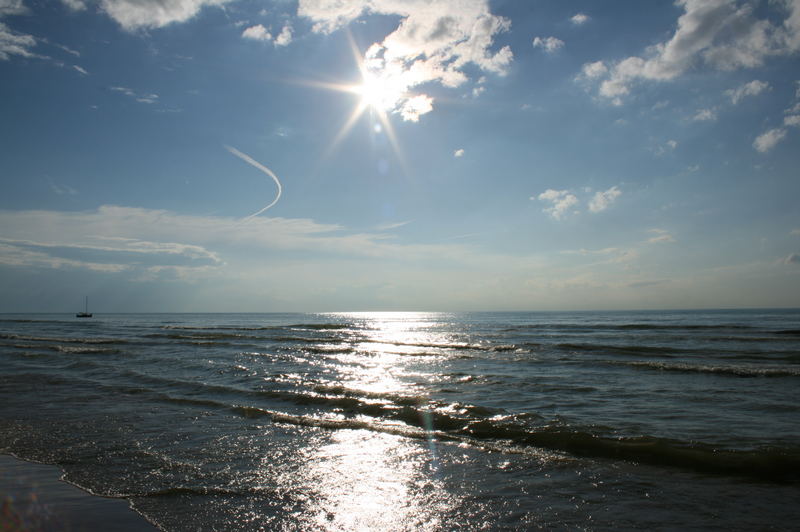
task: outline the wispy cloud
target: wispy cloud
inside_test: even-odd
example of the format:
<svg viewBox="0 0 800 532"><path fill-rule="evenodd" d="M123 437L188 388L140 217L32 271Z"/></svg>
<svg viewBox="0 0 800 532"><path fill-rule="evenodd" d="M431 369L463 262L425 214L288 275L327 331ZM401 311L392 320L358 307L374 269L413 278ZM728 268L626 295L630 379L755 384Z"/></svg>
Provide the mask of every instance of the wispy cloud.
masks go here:
<svg viewBox="0 0 800 532"><path fill-rule="evenodd" d="M656 228L647 231L655 235L646 240L646 242L651 244L660 243L672 243L676 241L672 235L667 230Z"/></svg>
<svg viewBox="0 0 800 532"><path fill-rule="evenodd" d="M37 41L32 35L20 33L13 30L0 21L0 60L9 60L12 56L29 57L39 57L31 49L36 46Z"/></svg>
<svg viewBox="0 0 800 532"><path fill-rule="evenodd" d="M126 87L117 86L113 86L108 89L121 93L131 98L140 103L153 104L157 102L159 98L158 94L152 93L138 93L131 89Z"/></svg>
<svg viewBox="0 0 800 532"><path fill-rule="evenodd" d="M717 119L717 113L716 109L712 108L705 108L703 109L698 109L691 119L693 121L713 121Z"/></svg>
<svg viewBox="0 0 800 532"><path fill-rule="evenodd" d="M109 238L105 239L94 237L96 241L107 241L104 245L97 244L61 243L20 240L0 238L0 264L19 266L57 268L79 268L112 273L135 269L148 270L163 270L172 268L191 269L203 269L220 266L222 262L217 255L200 246L163 242L152 242L123 238Z"/></svg>
<svg viewBox="0 0 800 532"><path fill-rule="evenodd" d="M387 231L401 227L410 224L414 220L408 220L406 221L383 224L376 227L376 230L381 231Z"/></svg>
<svg viewBox="0 0 800 532"><path fill-rule="evenodd" d="M770 85L766 82L758 80L754 80L736 88L725 91L725 95L729 97L732 104L737 105L743 98L750 96L755 96L765 91L770 90Z"/></svg>
<svg viewBox="0 0 800 532"><path fill-rule="evenodd" d="M656 146L653 150L654 154L658 156L661 156L674 151L678 147L678 143L675 139L671 139L666 141L663 145Z"/></svg>
<svg viewBox="0 0 800 532"><path fill-rule="evenodd" d="M609 207L621 194L621 192L617 186L613 186L605 191L597 191L589 202L589 210L594 213L601 212L609 208Z"/></svg>
<svg viewBox="0 0 800 532"><path fill-rule="evenodd" d="M77 65L73 65L73 69L83 75L88 75L89 73L83 68Z"/></svg>

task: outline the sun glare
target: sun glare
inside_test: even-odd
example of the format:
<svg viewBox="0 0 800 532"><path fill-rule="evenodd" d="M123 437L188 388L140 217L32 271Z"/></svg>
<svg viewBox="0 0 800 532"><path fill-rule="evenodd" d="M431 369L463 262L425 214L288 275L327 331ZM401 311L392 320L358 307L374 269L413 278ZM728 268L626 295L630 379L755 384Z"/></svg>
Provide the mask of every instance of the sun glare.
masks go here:
<svg viewBox="0 0 800 532"><path fill-rule="evenodd" d="M398 99L397 90L392 87L391 81L387 78L365 73L363 77L363 82L355 88L355 92L361 96L361 106L381 111L390 111L395 105Z"/></svg>

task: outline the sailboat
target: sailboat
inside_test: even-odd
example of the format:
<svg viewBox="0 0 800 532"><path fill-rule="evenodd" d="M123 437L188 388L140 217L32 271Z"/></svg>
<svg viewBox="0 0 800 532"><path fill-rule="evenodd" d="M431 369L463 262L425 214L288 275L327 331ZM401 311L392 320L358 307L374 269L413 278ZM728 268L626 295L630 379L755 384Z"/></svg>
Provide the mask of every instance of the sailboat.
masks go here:
<svg viewBox="0 0 800 532"><path fill-rule="evenodd" d="M88 296L86 296L85 303L85 311L81 312L78 312L76 315L77 318L91 318L93 314L88 312Z"/></svg>

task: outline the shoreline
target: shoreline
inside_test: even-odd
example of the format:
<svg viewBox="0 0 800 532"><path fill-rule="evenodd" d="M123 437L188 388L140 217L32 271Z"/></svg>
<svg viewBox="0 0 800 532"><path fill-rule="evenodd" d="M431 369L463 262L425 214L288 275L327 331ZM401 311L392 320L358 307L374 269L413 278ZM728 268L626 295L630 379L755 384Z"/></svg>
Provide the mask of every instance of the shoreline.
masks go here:
<svg viewBox="0 0 800 532"><path fill-rule="evenodd" d="M122 532L157 531L157 527L133 510L126 499L118 499L94 495L61 479L64 473L58 466L25 461L12 455L0 453L0 529L7 530L113 530Z"/></svg>

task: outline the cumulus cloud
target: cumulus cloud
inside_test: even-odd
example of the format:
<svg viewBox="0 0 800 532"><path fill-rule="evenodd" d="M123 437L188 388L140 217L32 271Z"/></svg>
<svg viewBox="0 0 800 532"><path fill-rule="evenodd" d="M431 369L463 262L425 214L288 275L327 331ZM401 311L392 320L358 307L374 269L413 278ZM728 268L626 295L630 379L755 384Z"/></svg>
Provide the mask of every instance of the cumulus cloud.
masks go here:
<svg viewBox="0 0 800 532"><path fill-rule="evenodd" d="M465 152L465 150L461 148L454 150L454 157L458 158L463 156Z"/></svg>
<svg viewBox="0 0 800 532"><path fill-rule="evenodd" d="M555 37L549 36L551 37L542 38L537 36L533 39L533 43L532 43L535 48L542 48L548 53L552 53L563 47L565 43L561 40Z"/></svg>
<svg viewBox="0 0 800 532"><path fill-rule="evenodd" d="M729 97L732 103L736 105L744 98L748 96L755 96L765 91L770 89L769 83L758 80L754 80L745 84L744 84L739 87L725 91L725 95Z"/></svg>
<svg viewBox="0 0 800 532"><path fill-rule="evenodd" d="M75 10L86 9L90 3L97 3L100 9L126 30L131 31L139 29L160 28L175 23L184 22L194 17L206 6L222 6L234 0L61 0L64 4Z"/></svg>
<svg viewBox="0 0 800 532"><path fill-rule="evenodd" d="M589 202L589 210L594 213L601 212L607 209L621 194L621 192L617 186L613 186L605 191L597 191Z"/></svg>
<svg viewBox="0 0 800 532"><path fill-rule="evenodd" d="M589 16L583 13L578 13L576 14L570 18L570 20L574 25L579 26L584 24L590 20Z"/></svg>
<svg viewBox="0 0 800 532"><path fill-rule="evenodd" d="M676 4L683 8L684 12L677 21L677 27L670 39L647 48L641 56L632 56L618 62L611 67L598 88L599 95L618 103L629 93L635 83L643 80L654 81L670 81L694 68L705 66L722 70L731 70L761 66L769 56L793 54L800 50L800 2L793 0L768 3L766 7L773 11L768 18L759 18L752 3L739 3L735 0L677 0Z"/></svg>
<svg viewBox="0 0 800 532"><path fill-rule="evenodd" d="M586 80L589 81L597 79L603 76L608 72L608 68L603 61L595 61L597 62L587 63L583 65L580 73L575 78L576 81Z"/></svg>
<svg viewBox="0 0 800 532"><path fill-rule="evenodd" d="M774 128L760 135L754 140L753 145L754 148L761 153L765 153L771 150L776 145L786 137L787 130L783 128Z"/></svg>
<svg viewBox="0 0 800 532"><path fill-rule="evenodd" d="M789 115L784 118L784 125L787 126L792 126L796 127L800 126L800 115Z"/></svg>
<svg viewBox="0 0 800 532"><path fill-rule="evenodd" d="M282 29L279 35L275 39L275 46L286 46L292 42L293 32L292 28L288 23Z"/></svg>
<svg viewBox="0 0 800 532"><path fill-rule="evenodd" d="M387 110L401 114L405 120L416 121L421 115L433 110L433 99L428 95L411 93L412 89L426 83L434 82L449 88L459 87L469 79L465 69L470 64L485 72L504 75L513 57L509 45L493 51L494 37L510 28L510 20L491 14L487 1L457 2L418 0L399 2L392 0L356 0L345 2L338 0L300 0L297 14L312 21L314 32L330 33L347 25L366 14L400 16L399 26L380 42L375 42L368 49L363 58L365 73L392 88L393 96Z"/></svg>
<svg viewBox="0 0 800 532"><path fill-rule="evenodd" d="M561 220L568 215L571 209L579 203L577 197L566 190L559 190L549 189L537 196L536 199L551 203L550 207L543 209L543 212L548 213L554 220Z"/></svg>
<svg viewBox="0 0 800 532"><path fill-rule="evenodd" d="M271 33L261 24L259 24L247 28L243 31L241 35L243 38L262 41L271 41L272 37Z"/></svg>
<svg viewBox="0 0 800 532"><path fill-rule="evenodd" d="M547 189L546 191L530 198L532 200L544 201L552 205L542 210L556 220L562 220L571 214L576 214L580 213L579 206L581 202L576 194L569 190L563 190ZM587 202L589 212L595 214L607 210L616 200L622 193L618 186L613 186L606 190L595 192ZM591 189L587 187L582 190L586 193L591 193Z"/></svg>

